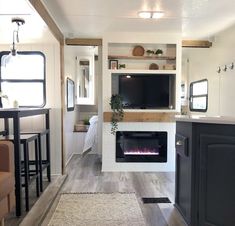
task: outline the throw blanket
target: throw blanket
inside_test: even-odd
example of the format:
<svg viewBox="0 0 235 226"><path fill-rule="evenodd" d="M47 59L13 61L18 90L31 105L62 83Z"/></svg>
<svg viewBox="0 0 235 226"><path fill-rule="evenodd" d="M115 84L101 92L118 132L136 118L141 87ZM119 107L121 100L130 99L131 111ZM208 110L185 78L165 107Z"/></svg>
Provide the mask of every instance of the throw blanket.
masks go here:
<svg viewBox="0 0 235 226"><path fill-rule="evenodd" d="M98 120L98 116L92 116L89 121L90 123L90 125L86 135L84 144L82 156L84 156L89 152L92 150L92 146L94 146L97 142L97 132Z"/></svg>

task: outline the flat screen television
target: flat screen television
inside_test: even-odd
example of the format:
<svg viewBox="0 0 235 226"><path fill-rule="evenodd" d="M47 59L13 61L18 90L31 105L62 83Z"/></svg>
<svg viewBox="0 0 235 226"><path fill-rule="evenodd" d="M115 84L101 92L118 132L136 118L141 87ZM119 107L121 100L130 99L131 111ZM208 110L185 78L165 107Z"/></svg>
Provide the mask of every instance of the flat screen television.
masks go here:
<svg viewBox="0 0 235 226"><path fill-rule="evenodd" d="M125 109L167 109L172 108L171 104L172 100L171 93L171 74L133 74L131 75L119 75L119 93L123 98L123 104Z"/></svg>

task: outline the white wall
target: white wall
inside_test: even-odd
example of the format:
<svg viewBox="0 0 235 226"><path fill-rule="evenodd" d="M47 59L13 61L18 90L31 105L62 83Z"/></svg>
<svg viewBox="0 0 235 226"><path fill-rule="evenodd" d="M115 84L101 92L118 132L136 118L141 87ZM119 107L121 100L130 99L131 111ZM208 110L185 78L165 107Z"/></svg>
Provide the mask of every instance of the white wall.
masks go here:
<svg viewBox="0 0 235 226"><path fill-rule="evenodd" d="M43 52L46 58L46 95L47 99L45 107L51 108L50 115L50 125L51 133L50 131L51 137L50 135L51 143L51 166L52 174L61 174L61 91L60 86L61 88L60 75L60 64L59 60L60 52L59 43L54 43L52 44L38 44L22 45L18 45L17 48L20 51L39 51ZM21 123L21 130L33 130L42 129L44 123L44 119L40 116L35 116L37 117L22 118ZM0 45L0 51L9 51L9 45Z"/></svg>
<svg viewBox="0 0 235 226"><path fill-rule="evenodd" d="M76 54L76 50L75 52L76 47L69 46L65 46L64 51L64 62L65 60L64 66L65 76L64 80L65 84L65 99L66 107L65 105L64 124L64 137L65 157L65 162L66 164L76 150L76 148L73 144L74 136L73 132L75 123L76 123L77 115L76 104L75 106L75 110L73 111L67 111L67 102L66 97L67 93L66 88L66 79L67 77L71 79L76 83L76 59L75 61Z"/></svg>
<svg viewBox="0 0 235 226"><path fill-rule="evenodd" d="M233 102L235 98L234 86L235 82L235 69L231 70L229 68L226 72L222 71L219 75L217 72L217 68L220 66L228 65L235 61L235 53L234 49L235 43L235 26L233 26L220 33L215 36L215 40L212 47L208 49L183 49L183 57L189 59L189 68L188 77L189 83L198 80L206 78L208 79L208 102L209 100L208 111L203 114L210 115L235 116L235 106Z"/></svg>

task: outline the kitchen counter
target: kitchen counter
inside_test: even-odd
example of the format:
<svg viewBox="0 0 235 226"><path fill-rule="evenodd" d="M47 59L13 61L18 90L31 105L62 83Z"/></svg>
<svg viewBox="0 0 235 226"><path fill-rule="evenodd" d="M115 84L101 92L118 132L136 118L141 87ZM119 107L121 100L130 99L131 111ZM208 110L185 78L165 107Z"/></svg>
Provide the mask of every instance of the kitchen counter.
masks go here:
<svg viewBox="0 0 235 226"><path fill-rule="evenodd" d="M205 123L222 124L228 124L235 125L235 117L221 116L213 116L195 115L190 115L192 116L186 115L176 115L175 118L176 121L190 122Z"/></svg>

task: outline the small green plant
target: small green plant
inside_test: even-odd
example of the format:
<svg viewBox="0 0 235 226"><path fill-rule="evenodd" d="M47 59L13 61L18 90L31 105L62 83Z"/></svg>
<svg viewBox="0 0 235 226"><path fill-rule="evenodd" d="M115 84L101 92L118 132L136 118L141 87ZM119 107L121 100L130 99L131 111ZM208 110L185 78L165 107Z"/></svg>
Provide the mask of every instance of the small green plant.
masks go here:
<svg viewBox="0 0 235 226"><path fill-rule="evenodd" d="M162 55L163 54L163 50L159 49L157 49L155 53L157 55Z"/></svg>
<svg viewBox="0 0 235 226"><path fill-rule="evenodd" d="M145 52L149 55L154 54L154 51L152 50L148 50Z"/></svg>
<svg viewBox="0 0 235 226"><path fill-rule="evenodd" d="M85 118L84 120L83 118L83 124L86 125L90 125L89 118Z"/></svg>
<svg viewBox="0 0 235 226"><path fill-rule="evenodd" d="M109 103L113 112L112 111L111 124L111 134L115 135L116 132L118 128L118 122L123 120L124 112L123 110L122 97L118 94L114 95L113 94L110 100L110 103Z"/></svg>
<svg viewBox="0 0 235 226"><path fill-rule="evenodd" d="M126 65L124 64L119 64L119 69L126 68Z"/></svg>

